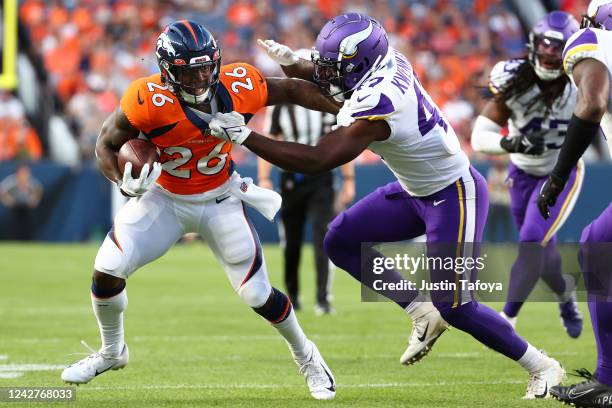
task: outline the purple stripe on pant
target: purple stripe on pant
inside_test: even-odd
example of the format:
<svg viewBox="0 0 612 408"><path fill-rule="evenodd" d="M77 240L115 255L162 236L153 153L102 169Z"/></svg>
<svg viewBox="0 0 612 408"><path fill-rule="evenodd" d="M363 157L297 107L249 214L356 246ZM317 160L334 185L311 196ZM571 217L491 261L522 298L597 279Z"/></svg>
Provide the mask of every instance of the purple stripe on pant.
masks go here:
<svg viewBox="0 0 612 408"><path fill-rule="evenodd" d="M368 278L371 274L361 274L365 263L365 270L372 271L371 259L378 254L372 249L361 257L362 242L395 242L409 240L426 233L428 245L428 256L456 256L457 244L463 244L464 239L472 249L474 243L481 242L488 209L488 196L486 180L474 169L470 168L462 178L449 184L445 189L426 197L415 197L406 192L398 182L391 183L376 190L336 217L330 226L324 242L326 251L332 261L365 285L373 288ZM432 300L448 323L470 334L487 346L515 360L519 359L527 349L527 343L515 333L512 327L493 310L471 299L462 299L453 292L432 291ZM452 271L434 271L430 274L432 282L444 280L455 280L456 274ZM403 308L418 295L416 291L405 291L402 300L394 299L390 294L378 292L389 297ZM403 278L395 271L386 271L386 282L400 282ZM447 251L452 248L451 253L431 253L436 250ZM463 256L478 256L469 253Z"/></svg>

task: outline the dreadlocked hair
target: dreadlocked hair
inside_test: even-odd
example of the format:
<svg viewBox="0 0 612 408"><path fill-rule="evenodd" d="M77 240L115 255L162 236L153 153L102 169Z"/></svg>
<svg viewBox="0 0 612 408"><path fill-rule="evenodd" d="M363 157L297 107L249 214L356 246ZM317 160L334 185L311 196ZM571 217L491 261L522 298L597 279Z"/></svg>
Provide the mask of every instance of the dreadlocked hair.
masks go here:
<svg viewBox="0 0 612 408"><path fill-rule="evenodd" d="M536 84L539 86L540 93L527 103L526 107L527 113L539 102L543 103L546 109L545 114L549 115L552 110L554 102L563 95L565 89L570 80L568 76L564 74L552 81L542 81L537 75L528 58L524 58L522 63L516 69L511 78L498 93L493 96L496 99L506 101L512 98L517 98L523 95ZM568 102L569 94L561 104L562 108Z"/></svg>

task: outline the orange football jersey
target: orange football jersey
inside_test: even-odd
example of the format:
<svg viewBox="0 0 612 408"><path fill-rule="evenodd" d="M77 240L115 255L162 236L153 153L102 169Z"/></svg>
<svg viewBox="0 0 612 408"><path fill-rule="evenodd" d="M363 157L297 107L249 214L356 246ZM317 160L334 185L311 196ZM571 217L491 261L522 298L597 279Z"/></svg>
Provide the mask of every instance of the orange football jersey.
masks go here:
<svg viewBox="0 0 612 408"><path fill-rule="evenodd" d="M160 73L139 79L131 83L121 100L121 108L132 125L141 131L161 152L161 159L163 171L157 183L172 193L186 195L202 193L214 189L227 181L233 170L231 155L232 144L209 135L208 121L204 118L210 116L193 110L183 103L161 82ZM243 63L221 66L220 79L216 94L218 112L224 113L236 111L244 115L247 122L260 109L266 105L268 97L266 81L260 72L253 66Z"/></svg>

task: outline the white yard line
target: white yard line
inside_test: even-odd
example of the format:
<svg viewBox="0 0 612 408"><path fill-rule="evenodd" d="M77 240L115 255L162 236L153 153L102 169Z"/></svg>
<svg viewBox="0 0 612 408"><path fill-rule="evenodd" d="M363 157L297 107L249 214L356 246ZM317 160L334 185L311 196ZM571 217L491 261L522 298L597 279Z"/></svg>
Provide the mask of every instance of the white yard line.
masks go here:
<svg viewBox="0 0 612 408"><path fill-rule="evenodd" d="M279 384L221 384L217 385L211 384L204 384L194 385L178 384L168 385L159 384L155 385L127 386L118 386L80 387L79 391L123 390L127 391L134 390L157 390L190 389L272 389L295 388L301 388L305 385L289 384L285 385ZM478 385L504 385L525 384L526 380L511 379L500 381L472 381L458 382L446 381L426 383L413 383L409 382L399 383L386 383L338 384L339 388L389 388L422 387L455 386Z"/></svg>
<svg viewBox="0 0 612 408"><path fill-rule="evenodd" d="M65 365L36 364L9 364L5 365L0 365L0 373L13 372L41 371L48 371L59 370L65 368Z"/></svg>
<svg viewBox="0 0 612 408"><path fill-rule="evenodd" d="M9 372L3 373L5 372L0 372L0 379L13 379L18 378L23 376L25 374L22 372Z"/></svg>

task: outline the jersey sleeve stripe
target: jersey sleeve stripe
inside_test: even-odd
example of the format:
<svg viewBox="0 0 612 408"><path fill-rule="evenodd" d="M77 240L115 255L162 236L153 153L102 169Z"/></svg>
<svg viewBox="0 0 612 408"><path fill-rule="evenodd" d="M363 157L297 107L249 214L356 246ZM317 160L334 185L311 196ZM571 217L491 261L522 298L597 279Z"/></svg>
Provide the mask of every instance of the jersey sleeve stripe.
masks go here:
<svg viewBox="0 0 612 408"><path fill-rule="evenodd" d="M597 44L584 44L573 48L569 51L567 53L564 58L563 64L566 71L568 70L568 65L571 59L577 54L581 52L588 52L595 51L599 50Z"/></svg>
<svg viewBox="0 0 612 408"><path fill-rule="evenodd" d="M565 47L563 54L563 60L565 61L570 52L571 52L578 47L588 44L593 45L597 45L598 41L595 33L589 29L586 29L583 33L578 36L574 41Z"/></svg>
<svg viewBox="0 0 612 408"><path fill-rule="evenodd" d="M388 116L393 113L395 109L391 100L385 95L381 94L379 101L376 106L370 109L363 111L359 112L355 112L351 115L356 119L365 118L372 120L374 120Z"/></svg>

